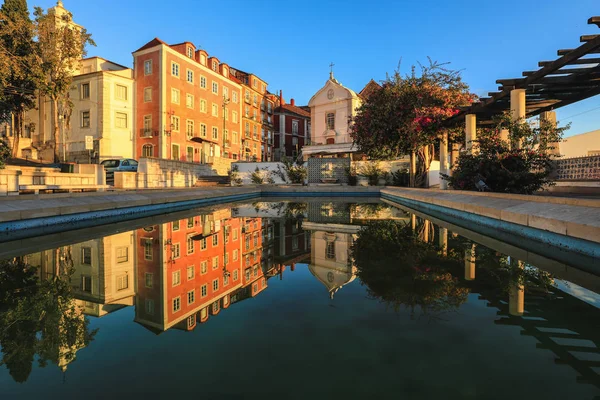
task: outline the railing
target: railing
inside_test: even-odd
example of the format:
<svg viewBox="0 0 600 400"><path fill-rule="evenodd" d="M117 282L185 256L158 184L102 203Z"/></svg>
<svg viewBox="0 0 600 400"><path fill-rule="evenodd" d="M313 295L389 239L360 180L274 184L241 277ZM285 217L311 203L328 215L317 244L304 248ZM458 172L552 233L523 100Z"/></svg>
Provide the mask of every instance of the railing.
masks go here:
<svg viewBox="0 0 600 400"><path fill-rule="evenodd" d="M143 138L152 138L152 137L157 135L157 131L147 128L141 128L140 131L140 137Z"/></svg>
<svg viewBox="0 0 600 400"><path fill-rule="evenodd" d="M558 181L575 180L583 180L587 181L596 180L600 180L600 155L598 156L579 157L575 158L563 159L556 160L556 164L557 168L556 173L556 178Z"/></svg>

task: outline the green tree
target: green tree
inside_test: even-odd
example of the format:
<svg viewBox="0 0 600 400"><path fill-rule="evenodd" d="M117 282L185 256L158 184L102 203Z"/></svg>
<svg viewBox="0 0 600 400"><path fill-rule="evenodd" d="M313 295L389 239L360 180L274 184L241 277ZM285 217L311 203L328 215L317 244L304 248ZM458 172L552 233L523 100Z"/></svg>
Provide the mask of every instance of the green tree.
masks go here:
<svg viewBox="0 0 600 400"><path fill-rule="evenodd" d="M441 64L430 60L428 65L413 66L410 74L403 76L398 69L383 83L381 89L375 90L358 109L352 125L351 136L359 149L372 159L392 159L407 155L411 155L411 186L420 186L426 183L426 178L433 155L434 147L442 133L447 130L451 137L457 132L457 128L448 128L443 125L444 120L459 112L459 107L469 105L475 98L461 78L460 72L447 69Z"/></svg>
<svg viewBox="0 0 600 400"><path fill-rule="evenodd" d="M0 95L0 119L6 121L13 119L14 124L12 157L17 157L20 138L23 132L25 121L25 113L35 107L37 83L39 82L40 73L39 64L36 60L33 24L30 19L26 0L6 0L0 9L0 56L5 59L5 63L0 63L0 70L5 71L0 74L5 78L0 78L3 89Z"/></svg>
<svg viewBox="0 0 600 400"><path fill-rule="evenodd" d="M34 24L37 41L37 51L42 72L43 78L40 83L40 92L51 100L52 106L54 153L55 162L59 160L58 138L59 134L59 115L65 117L67 127L69 126L72 104L69 98L69 92L73 79L74 72L78 69L80 60L87 55L86 46L95 44L91 36L85 29L74 24L71 13L60 16L46 13L42 8L36 7L34 13L35 20Z"/></svg>

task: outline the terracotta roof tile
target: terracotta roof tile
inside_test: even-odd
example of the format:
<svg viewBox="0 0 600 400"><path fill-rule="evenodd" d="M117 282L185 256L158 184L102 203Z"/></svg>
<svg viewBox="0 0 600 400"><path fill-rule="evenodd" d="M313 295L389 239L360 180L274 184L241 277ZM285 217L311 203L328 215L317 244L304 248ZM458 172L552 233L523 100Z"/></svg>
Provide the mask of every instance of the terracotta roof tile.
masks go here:
<svg viewBox="0 0 600 400"><path fill-rule="evenodd" d="M150 48L151 48L160 44L167 45L168 47L168 44L157 38L155 38L137 50L132 53L134 53Z"/></svg>

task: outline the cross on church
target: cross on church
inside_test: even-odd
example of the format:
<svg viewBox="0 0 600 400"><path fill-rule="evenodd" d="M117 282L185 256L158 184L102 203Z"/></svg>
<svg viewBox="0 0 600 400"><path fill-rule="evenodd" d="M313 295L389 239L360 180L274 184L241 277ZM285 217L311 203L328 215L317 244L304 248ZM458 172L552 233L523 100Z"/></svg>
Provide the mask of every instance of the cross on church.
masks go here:
<svg viewBox="0 0 600 400"><path fill-rule="evenodd" d="M330 78L333 78L333 68L335 64L332 61L329 66L330 66Z"/></svg>

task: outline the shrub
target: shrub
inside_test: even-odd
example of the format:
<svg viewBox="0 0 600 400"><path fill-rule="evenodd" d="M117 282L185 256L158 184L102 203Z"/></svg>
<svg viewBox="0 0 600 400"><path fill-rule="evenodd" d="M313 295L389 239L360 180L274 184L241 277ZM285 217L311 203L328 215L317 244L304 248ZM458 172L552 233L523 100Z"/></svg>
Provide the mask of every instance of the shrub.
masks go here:
<svg viewBox="0 0 600 400"><path fill-rule="evenodd" d="M264 183L264 179L262 171L257 166L255 170L251 174L251 182L254 184L262 184Z"/></svg>
<svg viewBox="0 0 600 400"><path fill-rule="evenodd" d="M392 185L395 186L408 187L410 182L410 175L408 169L401 169L403 170L398 170L394 172L392 172Z"/></svg>
<svg viewBox="0 0 600 400"><path fill-rule="evenodd" d="M378 185L379 179L383 172L379 166L379 163L375 162L371 162L373 163L368 163L362 166L359 171L359 174L366 177L370 186L374 186Z"/></svg>
<svg viewBox="0 0 600 400"><path fill-rule="evenodd" d="M6 161L10 158L11 154L11 150L7 143L2 140L0 140L0 169L2 169L5 167Z"/></svg>
<svg viewBox="0 0 600 400"><path fill-rule="evenodd" d="M299 184L303 184L307 176L307 172L306 168L302 165L295 163L288 159L284 158L282 161L283 165L283 171L279 165L277 171L272 172L281 178L281 180L287 183Z"/></svg>
<svg viewBox="0 0 600 400"><path fill-rule="evenodd" d="M230 177L230 182L234 185L238 185L238 186L242 184L242 180L239 176L239 167L236 165L232 165L231 169L228 171L229 179Z"/></svg>

